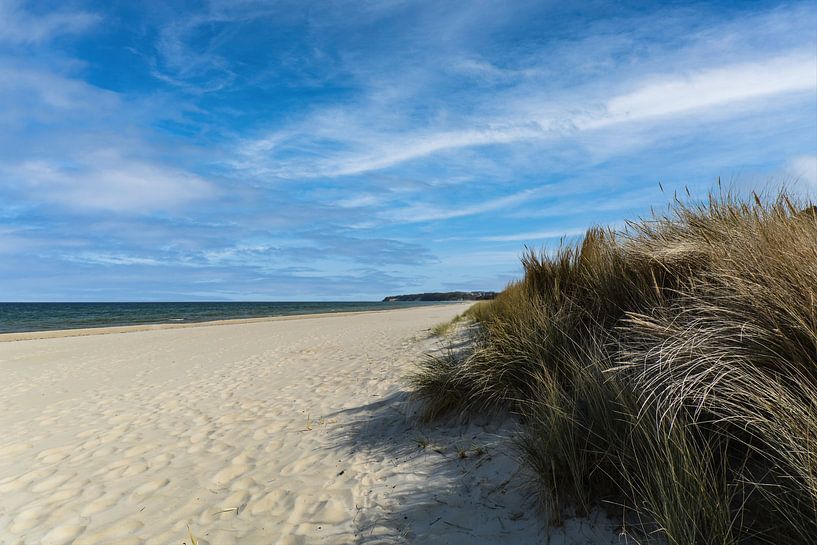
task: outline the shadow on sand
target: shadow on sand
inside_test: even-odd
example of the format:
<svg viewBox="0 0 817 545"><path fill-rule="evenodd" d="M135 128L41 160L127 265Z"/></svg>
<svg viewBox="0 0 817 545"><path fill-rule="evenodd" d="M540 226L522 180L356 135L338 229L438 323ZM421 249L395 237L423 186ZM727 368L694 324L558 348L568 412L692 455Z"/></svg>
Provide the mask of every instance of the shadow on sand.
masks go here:
<svg viewBox="0 0 817 545"><path fill-rule="evenodd" d="M396 391L365 405L339 411L327 416L344 422L332 435L333 443L345 450L354 458L356 467L367 467L356 478L355 498L360 498L355 519L357 543L370 545L399 543L458 544L489 543L517 544L542 543L541 519L534 511L531 495L525 491L530 480L521 474L510 439L517 425L512 418L477 418L467 423L441 422L431 425L421 424L416 417L416 406L405 391Z"/></svg>

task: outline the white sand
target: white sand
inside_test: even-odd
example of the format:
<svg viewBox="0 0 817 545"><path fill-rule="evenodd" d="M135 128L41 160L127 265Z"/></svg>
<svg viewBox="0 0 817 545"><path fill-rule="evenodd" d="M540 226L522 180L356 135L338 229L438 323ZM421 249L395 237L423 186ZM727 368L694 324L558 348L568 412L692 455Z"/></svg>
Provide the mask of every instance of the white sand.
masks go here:
<svg viewBox="0 0 817 545"><path fill-rule="evenodd" d="M525 482L507 444L512 424L486 421L465 426L419 427L412 418L402 379L414 361L436 345L426 329L463 311L467 305L444 305L403 310L236 323L0 342L0 544L189 544L188 527L201 544L378 543L522 544L543 542L540 519L520 487ZM608 521L592 525L572 520L550 543L609 543L613 535Z"/></svg>

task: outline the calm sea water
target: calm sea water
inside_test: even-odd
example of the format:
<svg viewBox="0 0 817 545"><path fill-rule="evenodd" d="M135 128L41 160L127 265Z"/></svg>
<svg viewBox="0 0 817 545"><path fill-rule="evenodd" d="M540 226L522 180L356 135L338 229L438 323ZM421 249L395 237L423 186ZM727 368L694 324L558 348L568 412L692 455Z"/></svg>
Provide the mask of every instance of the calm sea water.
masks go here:
<svg viewBox="0 0 817 545"><path fill-rule="evenodd" d="M157 303L0 303L0 333L148 324L185 323L226 319L249 318L351 311L383 310L426 305L436 303L404 302L177 302Z"/></svg>

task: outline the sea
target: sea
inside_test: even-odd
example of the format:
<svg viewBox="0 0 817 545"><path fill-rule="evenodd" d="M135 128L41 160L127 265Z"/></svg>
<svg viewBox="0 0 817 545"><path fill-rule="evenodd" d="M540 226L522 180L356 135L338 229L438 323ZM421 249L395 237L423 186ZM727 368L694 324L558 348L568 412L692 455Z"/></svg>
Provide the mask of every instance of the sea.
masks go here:
<svg viewBox="0 0 817 545"><path fill-rule="evenodd" d="M283 316L306 314L385 310L414 307L441 303L417 302L142 302L68 303L0 303L0 333L11 333L68 329L153 324L193 323L217 320Z"/></svg>

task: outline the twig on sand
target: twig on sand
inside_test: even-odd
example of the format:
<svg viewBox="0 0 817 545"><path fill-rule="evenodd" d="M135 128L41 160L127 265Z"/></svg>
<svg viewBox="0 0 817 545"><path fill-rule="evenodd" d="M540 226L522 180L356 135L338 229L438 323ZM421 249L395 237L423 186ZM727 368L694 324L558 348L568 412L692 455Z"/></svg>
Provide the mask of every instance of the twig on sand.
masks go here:
<svg viewBox="0 0 817 545"><path fill-rule="evenodd" d="M198 541L196 537L192 534L192 530L190 528L189 524L187 525L188 533L191 543L191 545L198 545Z"/></svg>
<svg viewBox="0 0 817 545"><path fill-rule="evenodd" d="M489 496L491 494L504 487L510 483L511 479L509 478L498 485L486 493L485 496Z"/></svg>
<svg viewBox="0 0 817 545"><path fill-rule="evenodd" d="M457 528L463 530L471 532L474 530L472 529L446 521L443 521L443 523L449 526Z"/></svg>

